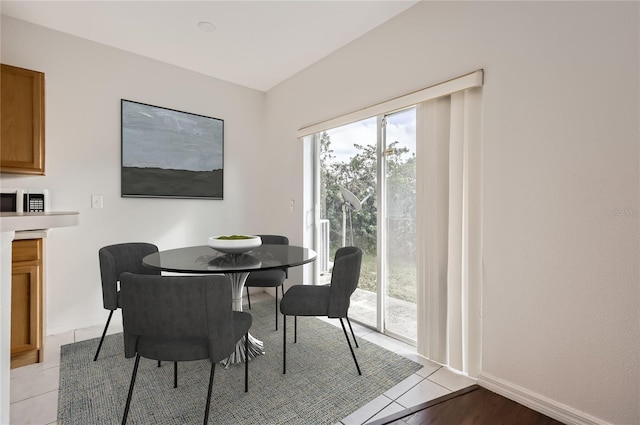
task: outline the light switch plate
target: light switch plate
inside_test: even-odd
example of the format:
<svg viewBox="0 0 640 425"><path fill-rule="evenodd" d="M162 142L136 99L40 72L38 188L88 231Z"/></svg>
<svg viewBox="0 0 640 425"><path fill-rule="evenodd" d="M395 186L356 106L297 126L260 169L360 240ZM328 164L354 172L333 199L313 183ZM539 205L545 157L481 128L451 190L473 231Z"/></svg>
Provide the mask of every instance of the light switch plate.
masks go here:
<svg viewBox="0 0 640 425"><path fill-rule="evenodd" d="M91 208L103 208L103 200L102 195L92 195L91 198Z"/></svg>

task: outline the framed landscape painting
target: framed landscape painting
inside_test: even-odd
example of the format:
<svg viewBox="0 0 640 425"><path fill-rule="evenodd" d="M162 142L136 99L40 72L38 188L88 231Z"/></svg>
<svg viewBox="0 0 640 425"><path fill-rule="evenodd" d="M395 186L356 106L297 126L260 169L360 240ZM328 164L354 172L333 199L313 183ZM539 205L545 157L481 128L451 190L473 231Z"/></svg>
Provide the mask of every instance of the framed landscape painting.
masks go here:
<svg viewBox="0 0 640 425"><path fill-rule="evenodd" d="M121 139L122 143L121 196L126 197L198 198L205 199L223 199L223 146L224 122L220 119L121 99Z"/></svg>

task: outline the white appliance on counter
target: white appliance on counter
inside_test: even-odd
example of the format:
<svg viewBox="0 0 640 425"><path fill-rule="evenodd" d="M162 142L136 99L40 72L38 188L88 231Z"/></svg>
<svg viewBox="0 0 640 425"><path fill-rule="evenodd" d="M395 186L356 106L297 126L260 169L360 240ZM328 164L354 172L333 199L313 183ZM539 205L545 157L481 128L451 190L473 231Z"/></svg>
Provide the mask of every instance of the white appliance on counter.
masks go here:
<svg viewBox="0 0 640 425"><path fill-rule="evenodd" d="M47 212L51 211L50 197L49 190L45 189L10 189L2 188L0 191L0 212Z"/></svg>

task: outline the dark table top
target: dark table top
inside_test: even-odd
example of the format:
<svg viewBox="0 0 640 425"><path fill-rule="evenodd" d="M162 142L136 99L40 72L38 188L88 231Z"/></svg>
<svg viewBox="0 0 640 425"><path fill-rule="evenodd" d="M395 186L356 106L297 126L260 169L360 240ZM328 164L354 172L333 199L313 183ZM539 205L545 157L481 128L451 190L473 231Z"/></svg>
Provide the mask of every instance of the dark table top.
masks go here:
<svg viewBox="0 0 640 425"><path fill-rule="evenodd" d="M301 265L315 260L316 252L310 249L291 245L274 245L264 244L246 253L240 254L226 254L218 251L208 246L193 246L163 251L149 255L143 258L142 262L147 267L163 271L185 273L229 273L291 267Z"/></svg>

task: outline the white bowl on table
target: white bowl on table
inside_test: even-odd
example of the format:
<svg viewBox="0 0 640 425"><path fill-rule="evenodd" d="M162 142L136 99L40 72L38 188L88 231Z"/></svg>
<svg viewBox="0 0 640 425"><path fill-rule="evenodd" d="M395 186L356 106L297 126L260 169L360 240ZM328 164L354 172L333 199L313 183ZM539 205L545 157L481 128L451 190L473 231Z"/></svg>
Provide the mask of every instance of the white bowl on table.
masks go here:
<svg viewBox="0 0 640 425"><path fill-rule="evenodd" d="M225 237L229 237L229 235L220 235L209 237L208 242L208 246L218 251L229 254L238 254L246 252L258 247L262 244L261 238L259 236L247 235L239 235L244 238L234 239L225 239ZM223 237L223 239L219 238Z"/></svg>

